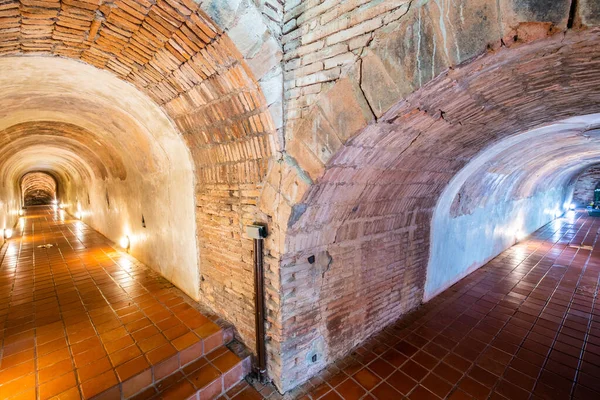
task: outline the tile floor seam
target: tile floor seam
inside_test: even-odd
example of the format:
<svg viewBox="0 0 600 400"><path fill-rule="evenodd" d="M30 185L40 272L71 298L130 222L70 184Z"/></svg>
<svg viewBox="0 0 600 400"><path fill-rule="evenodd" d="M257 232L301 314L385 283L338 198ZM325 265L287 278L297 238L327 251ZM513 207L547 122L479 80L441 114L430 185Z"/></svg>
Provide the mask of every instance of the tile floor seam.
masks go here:
<svg viewBox="0 0 600 400"><path fill-rule="evenodd" d="M493 347L490 342L473 362L472 362L470 367L464 372L463 376L469 376L469 372L475 367L477 359L483 355L486 349ZM432 367L430 372L421 379L418 383L424 381L429 375L433 374L432 370L433 370L444 361L440 360ZM458 388L460 381L458 381L447 395L451 396ZM406 395L409 396L420 386L418 384ZM490 315L488 314L494 310L492 308L488 313L487 312L478 323L482 323L484 317ZM524 259L511 270L513 272L517 267L530 256ZM464 334L467 336L469 332L473 331L477 326L477 324ZM458 342L452 349L449 349L451 353L455 348L459 346ZM454 320L458 319L462 315L466 314L467 309ZM507 319L503 326L503 327L507 325L510 320L511 319ZM494 337L495 339L499 334L502 329L502 327ZM507 274L498 282L500 282L509 274ZM493 387L492 392L493 394Z"/></svg>
<svg viewBox="0 0 600 400"><path fill-rule="evenodd" d="M533 395L538 384L545 367L549 359L550 354L552 351L560 333L560 328L556 332L555 336L546 356L537 378L531 391L532 396ZM587 263L588 263L591 256L591 251L585 263L584 262L583 268L579 276L576 288L579 284L587 267ZM561 276L561 281L567 273L569 267L572 263L580 249L578 249L573 256L562 277ZM560 325L560 327L564 326L564 322L567 317L569 308L568 306L563 315ZM572 295L569 301L569 307L573 300L573 295ZM560 282L556 285L554 294L560 285ZM593 228L593 222L588 230L588 233ZM553 296L549 296L547 302L548 304ZM540 316L543 311L543 308L540 312Z"/></svg>
<svg viewBox="0 0 600 400"><path fill-rule="evenodd" d="M492 393L494 393L494 390L504 377L507 369L509 368L510 364L515 357L516 359L516 353L511 356L511 359L500 376L500 378L492 388ZM551 266L539 280L538 284L533 287L531 293L535 290L551 270ZM529 330L518 345L518 349L521 349L523 344L527 339L532 330ZM532 324L532 326L535 326L535 323L540 319L540 315L543 313L543 309L541 309ZM546 307L552 298L552 295L549 295L546 301ZM528 273L524 277L524 278L536 268L533 266ZM558 290L559 282L555 287L554 294ZM549 349L545 359L549 356L551 349ZM554 246L545 253L548 254ZM566 269L563 276L563 278L566 274ZM543 260L543 256L540 260L540 262ZM560 237L564 237L567 233ZM506 323L510 322L510 318ZM533 394L533 392L534 388L531 390ZM560 238L556 241L559 242ZM576 256L574 254L573 258ZM540 264L538 262L536 265Z"/></svg>

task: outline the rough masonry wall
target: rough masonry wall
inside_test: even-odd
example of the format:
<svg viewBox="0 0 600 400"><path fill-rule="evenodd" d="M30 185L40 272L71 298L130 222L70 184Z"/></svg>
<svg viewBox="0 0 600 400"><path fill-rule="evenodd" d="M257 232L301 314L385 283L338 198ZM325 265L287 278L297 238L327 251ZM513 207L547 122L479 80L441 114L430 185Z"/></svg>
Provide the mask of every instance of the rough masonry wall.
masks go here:
<svg viewBox="0 0 600 400"><path fill-rule="evenodd" d="M56 199L57 193L56 180L52 175L41 172L32 172L23 176L21 182L21 189L20 191L23 198L23 202L25 206L38 205L49 205L52 201Z"/></svg>
<svg viewBox="0 0 600 400"><path fill-rule="evenodd" d="M242 339L252 348L254 340L251 240L244 236L243 224L268 219L268 213L261 213L256 204L273 149L281 146L283 106L280 30L283 7L278 1L210 0L198 2L187 0L150 1L140 0L121 0L114 2L52 0L41 2L2 0L0 4L0 55L29 55L33 53L75 59L105 70L131 84L154 100L176 125L191 154L195 169L194 182L186 182L195 186L198 259L201 271L200 297L218 313L235 324ZM137 209L135 222L142 222ZM176 230L177 221L173 221L171 227Z"/></svg>
<svg viewBox="0 0 600 400"><path fill-rule="evenodd" d="M403 102L408 96L447 70L487 52L504 52L568 29L570 1L555 1L550 8L538 2L493 1L430 2L426 1L398 2L356 1L352 2L312 1L285 4L284 27L286 110L285 151L276 174L268 175L265 191L277 206L277 227L287 235L276 244L283 250L281 265L281 326L272 326L270 347L280 350L282 364L273 369L277 385L285 390L294 386L421 302L429 249L429 225L438 195L464 162L502 134L513 134L545 122L539 115L503 128L501 122L513 114L504 105L530 92L516 81L507 84L505 97L490 86L508 78L501 76L462 87L448 76L435 93L451 93L457 98L444 97L445 101L422 100L419 96ZM485 116L499 123L497 132L475 135L476 128ZM578 111L561 109L553 117L568 117L586 109L584 103ZM444 140L433 140L434 135L449 137L452 130L455 146L447 146ZM580 14L594 7L581 3L575 19L581 23ZM517 71L528 75L530 65ZM470 129L459 129L468 120ZM499 72L490 66L489 76ZM450 117L460 111L461 117Z"/></svg>
<svg viewBox="0 0 600 400"><path fill-rule="evenodd" d="M574 185L573 201L577 207L587 207L594 199L594 191L600 186L600 166L591 166L583 172L577 179Z"/></svg>

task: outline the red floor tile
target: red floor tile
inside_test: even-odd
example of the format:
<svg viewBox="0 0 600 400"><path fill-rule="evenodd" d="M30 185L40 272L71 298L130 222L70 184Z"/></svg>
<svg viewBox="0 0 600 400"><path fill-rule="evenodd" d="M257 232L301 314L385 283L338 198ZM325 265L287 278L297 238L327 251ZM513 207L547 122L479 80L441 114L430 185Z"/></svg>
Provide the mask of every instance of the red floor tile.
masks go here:
<svg viewBox="0 0 600 400"><path fill-rule="evenodd" d="M163 278L114 246L110 241L84 224L51 207L34 207L27 210L14 236L0 252L0 398L10 397L44 399L56 396L62 399L99 396L106 398L120 396L121 389L128 397L152 384L154 375L170 373L180 368L178 350L189 363L200 357L205 364L203 340L197 329L209 339L208 348L223 345L222 329L195 309L196 304ZM236 357L238 364L232 363L232 352L218 364L227 374L230 383L243 372L240 359ZM173 390L164 396L175 396L186 391L185 387ZM219 377L217 386L203 381L214 392L222 382ZM144 393L149 395L158 393L154 387ZM52 243L50 249L38 246ZM173 367L166 364L174 359Z"/></svg>
<svg viewBox="0 0 600 400"><path fill-rule="evenodd" d="M600 310L595 303L600 275L600 245L597 241L600 220L578 212L556 220L506 251L420 308L354 350L369 365L366 369L351 356L337 364L345 365L342 373L324 378L334 388L321 398L335 395L341 398L412 399L442 398L455 399L596 399L600 397ZM316 393L312 393L308 383L295 390L303 398L315 400ZM583 242L591 251L579 247Z"/></svg>

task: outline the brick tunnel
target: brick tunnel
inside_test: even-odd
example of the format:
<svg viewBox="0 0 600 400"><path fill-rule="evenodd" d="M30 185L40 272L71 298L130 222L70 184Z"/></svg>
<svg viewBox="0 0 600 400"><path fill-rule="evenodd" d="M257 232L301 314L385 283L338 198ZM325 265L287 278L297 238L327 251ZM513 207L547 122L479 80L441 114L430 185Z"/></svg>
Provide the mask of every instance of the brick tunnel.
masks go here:
<svg viewBox="0 0 600 400"><path fill-rule="evenodd" d="M79 0L0 0L0 399L243 399L600 398L600 337L596 305L600 259L596 244L600 224L591 205L600 184L600 3L596 0Z"/></svg>

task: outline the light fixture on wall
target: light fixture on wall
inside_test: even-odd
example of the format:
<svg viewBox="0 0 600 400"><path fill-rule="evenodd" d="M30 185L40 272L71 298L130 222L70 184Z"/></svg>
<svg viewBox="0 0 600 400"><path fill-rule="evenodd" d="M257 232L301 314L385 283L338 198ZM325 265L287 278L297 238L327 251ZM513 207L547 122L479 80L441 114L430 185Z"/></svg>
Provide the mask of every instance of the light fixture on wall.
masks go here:
<svg viewBox="0 0 600 400"><path fill-rule="evenodd" d="M130 247L130 241L129 236L126 235L122 237L119 242L120 247L126 250L128 250Z"/></svg>
<svg viewBox="0 0 600 400"><path fill-rule="evenodd" d="M563 214L564 213L559 210L560 209L555 209L554 212L554 218L560 218Z"/></svg>
<svg viewBox="0 0 600 400"><path fill-rule="evenodd" d="M8 228L9 229L4 229L4 237L5 239L9 239L11 238L13 233L12 229Z"/></svg>
<svg viewBox="0 0 600 400"><path fill-rule="evenodd" d="M81 211L77 211L75 214L76 219L79 219L79 221L82 217L82 213Z"/></svg>
<svg viewBox="0 0 600 400"><path fill-rule="evenodd" d="M522 230L518 229L515 233L515 238L517 242L518 242L524 239L525 237L525 235Z"/></svg>
<svg viewBox="0 0 600 400"><path fill-rule="evenodd" d="M20 209L19 212L19 216L23 216L24 214L24 213L23 209Z"/></svg>
<svg viewBox="0 0 600 400"><path fill-rule="evenodd" d="M576 209L576 205L575 203L571 203L569 206L570 211L571 210L575 210Z"/></svg>

